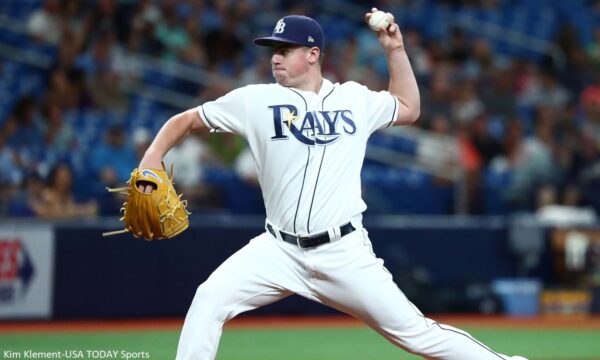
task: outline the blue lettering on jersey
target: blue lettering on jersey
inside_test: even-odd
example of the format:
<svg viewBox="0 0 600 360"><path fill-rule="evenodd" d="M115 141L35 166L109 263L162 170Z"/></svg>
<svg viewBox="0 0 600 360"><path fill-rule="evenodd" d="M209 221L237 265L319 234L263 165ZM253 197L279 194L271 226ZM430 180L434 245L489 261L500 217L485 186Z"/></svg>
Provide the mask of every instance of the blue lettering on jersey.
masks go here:
<svg viewBox="0 0 600 360"><path fill-rule="evenodd" d="M346 123L344 127L345 132L349 134L354 134L356 131L356 126L353 120L352 119L352 112L349 110L342 110L341 113L342 120ZM349 130L346 126L347 124L350 128Z"/></svg>
<svg viewBox="0 0 600 360"><path fill-rule="evenodd" d="M307 112L301 120L298 115L298 110L295 106L287 104L281 105L268 106L273 112L273 120L275 135L270 138L273 140L286 140L290 137L284 134L286 127L297 140L307 145L327 145L339 139L341 135L338 128L338 124L343 123L340 128L345 133L351 135L356 133L356 125L353 119L352 111L348 110L342 110Z"/></svg>

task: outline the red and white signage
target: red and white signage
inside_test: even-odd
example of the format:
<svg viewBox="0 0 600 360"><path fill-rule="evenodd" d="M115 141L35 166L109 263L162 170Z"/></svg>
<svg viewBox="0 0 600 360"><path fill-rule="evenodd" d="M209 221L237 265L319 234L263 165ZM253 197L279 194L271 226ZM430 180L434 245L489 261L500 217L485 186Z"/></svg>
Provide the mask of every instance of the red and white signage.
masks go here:
<svg viewBox="0 0 600 360"><path fill-rule="evenodd" d="M8 319L15 318L51 318L51 306L53 275L54 243L52 226L46 224L8 223L0 223L0 318Z"/></svg>

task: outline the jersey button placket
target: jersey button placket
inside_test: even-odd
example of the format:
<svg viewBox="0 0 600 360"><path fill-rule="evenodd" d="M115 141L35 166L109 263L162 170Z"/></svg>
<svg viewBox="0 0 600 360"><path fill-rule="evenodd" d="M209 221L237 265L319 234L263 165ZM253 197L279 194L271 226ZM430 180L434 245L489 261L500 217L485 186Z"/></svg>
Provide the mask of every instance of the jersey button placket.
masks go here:
<svg viewBox="0 0 600 360"><path fill-rule="evenodd" d="M298 211L297 222L295 223L297 232L307 234L311 230L307 227L310 210L311 201L316 180L316 175L315 162L317 158L317 151L319 147L314 145L306 145L308 154L307 166L303 191L302 190ZM314 139L315 133L314 127L309 134L308 132L309 137ZM314 114L314 111L310 110Z"/></svg>

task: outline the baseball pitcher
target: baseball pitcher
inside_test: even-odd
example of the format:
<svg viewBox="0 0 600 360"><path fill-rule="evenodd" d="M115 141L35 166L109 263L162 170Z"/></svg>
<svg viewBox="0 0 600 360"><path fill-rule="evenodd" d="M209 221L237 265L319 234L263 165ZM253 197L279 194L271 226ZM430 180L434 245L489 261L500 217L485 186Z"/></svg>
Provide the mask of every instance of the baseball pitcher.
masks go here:
<svg viewBox="0 0 600 360"><path fill-rule="evenodd" d="M367 208L361 197L360 173L369 136L378 129L414 123L420 115L420 99L417 84L405 51L402 35L391 14L381 13L375 8L364 16L385 52L390 76L388 91L375 92L356 82L334 83L322 77L321 68L325 37L320 26L313 18L295 15L285 17L276 22L271 36L256 39L254 44L272 48L271 63L275 83L250 85L234 90L220 98L174 116L166 122L145 154L139 166L140 175L130 183L141 194L152 194L161 189L160 181L168 182L169 178L162 173L162 159L169 149L190 133L209 130L237 133L246 139L253 154L266 209L265 232L258 236L220 265L198 289L186 317L179 342L176 359L210 360L215 358L224 323L241 313L296 294L334 308L361 320L398 347L429 359L468 360L524 359L499 354L464 332L426 317L404 296L381 261L373 252L368 233L362 224L362 213ZM187 228L186 211L173 200L165 218L169 219L167 237ZM160 226L138 229L130 221L128 230L141 236L166 233ZM126 209L129 214L136 211L135 204Z"/></svg>

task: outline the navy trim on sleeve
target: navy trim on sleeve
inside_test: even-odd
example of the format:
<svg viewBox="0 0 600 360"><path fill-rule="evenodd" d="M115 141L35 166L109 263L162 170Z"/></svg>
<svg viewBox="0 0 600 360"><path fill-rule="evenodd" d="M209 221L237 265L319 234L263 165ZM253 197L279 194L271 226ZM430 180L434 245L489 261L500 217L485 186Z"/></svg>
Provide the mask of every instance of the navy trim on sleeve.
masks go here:
<svg viewBox="0 0 600 360"><path fill-rule="evenodd" d="M201 106L202 113L204 116L203 118L208 125L214 130L218 130L220 128L212 124L212 123L208 118L206 115L205 111L203 106Z"/></svg>
<svg viewBox="0 0 600 360"><path fill-rule="evenodd" d="M392 119L388 124L386 127L387 128L388 128L394 123L397 118L396 109L397 111L397 104L399 100L392 94L391 95L394 100L394 109Z"/></svg>

